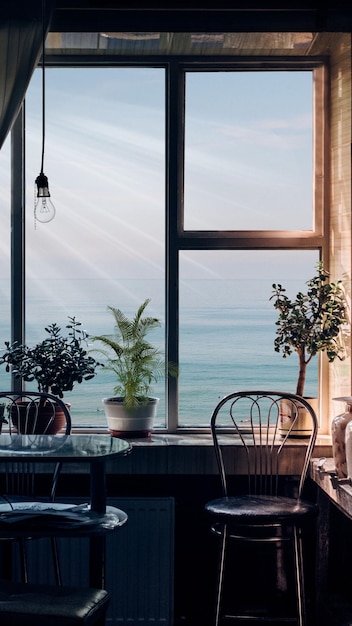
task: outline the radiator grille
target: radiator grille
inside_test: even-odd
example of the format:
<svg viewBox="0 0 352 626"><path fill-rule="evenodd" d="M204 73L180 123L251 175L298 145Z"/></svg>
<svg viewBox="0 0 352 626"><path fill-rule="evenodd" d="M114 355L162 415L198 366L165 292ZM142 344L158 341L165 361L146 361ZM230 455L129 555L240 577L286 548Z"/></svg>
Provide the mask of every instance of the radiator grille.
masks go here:
<svg viewBox="0 0 352 626"><path fill-rule="evenodd" d="M109 498L108 504L124 510L128 515L128 522L115 532L107 535L107 545L106 586L111 595L111 602L108 612L107 625L128 624L132 626L147 624L171 626L173 611L173 579L174 563L173 559L174 517L174 498L149 498ZM88 586L88 540L84 538L78 539L58 539L63 584ZM28 566L30 581L41 583L54 582L49 541L45 539L27 542ZM15 554L14 567L18 574L18 561ZM80 499L73 499L77 504ZM66 497L65 502L71 501Z"/></svg>

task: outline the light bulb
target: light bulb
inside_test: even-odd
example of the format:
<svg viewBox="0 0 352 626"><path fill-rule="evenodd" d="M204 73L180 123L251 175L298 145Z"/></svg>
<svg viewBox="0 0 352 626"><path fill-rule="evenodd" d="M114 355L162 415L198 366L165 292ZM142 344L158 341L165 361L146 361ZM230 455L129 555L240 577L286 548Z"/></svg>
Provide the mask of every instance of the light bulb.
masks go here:
<svg viewBox="0 0 352 626"><path fill-rule="evenodd" d="M40 222L45 223L52 221L55 216L56 212L54 205L49 197L41 197L36 200L34 212L35 214L35 219Z"/></svg>
<svg viewBox="0 0 352 626"><path fill-rule="evenodd" d="M35 202L34 211L35 220L43 223L47 223L53 220L56 214L56 210L50 196L47 177L41 172L35 181L37 186L37 194Z"/></svg>

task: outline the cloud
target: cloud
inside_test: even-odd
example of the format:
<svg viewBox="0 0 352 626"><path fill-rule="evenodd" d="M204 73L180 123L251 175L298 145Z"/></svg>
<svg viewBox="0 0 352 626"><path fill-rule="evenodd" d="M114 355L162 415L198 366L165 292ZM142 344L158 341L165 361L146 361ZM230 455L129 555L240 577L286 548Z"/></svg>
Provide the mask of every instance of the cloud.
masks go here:
<svg viewBox="0 0 352 626"><path fill-rule="evenodd" d="M239 141L243 144L286 151L294 149L305 148L307 144L307 135L312 142L312 127L308 120L308 116L301 116L296 118L287 120L283 119L266 119L246 125L241 125L223 126L219 128L219 133L228 139Z"/></svg>

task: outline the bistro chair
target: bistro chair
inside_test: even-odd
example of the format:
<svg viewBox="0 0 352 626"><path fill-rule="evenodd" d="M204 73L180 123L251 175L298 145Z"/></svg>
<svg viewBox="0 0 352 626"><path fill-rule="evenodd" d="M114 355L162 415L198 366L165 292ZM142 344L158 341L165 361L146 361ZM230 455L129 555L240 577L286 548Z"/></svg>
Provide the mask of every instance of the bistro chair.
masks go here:
<svg viewBox="0 0 352 626"><path fill-rule="evenodd" d="M68 407L60 398L48 393L20 391L22 392L0 392L0 403L3 407L5 422L2 429L2 433L8 435L8 447L10 452L12 445L15 449L17 436L27 436L29 449L33 444L34 435L55 435L59 446L61 440L71 433L71 419ZM9 456L9 461L3 464L1 469L3 482L1 490L0 503L2 510L16 510L23 501L32 501L38 499L40 476L36 471L35 463L22 462L20 456L15 458ZM54 503L62 463L56 463L54 469L47 492L41 493L41 500ZM30 538L30 533L27 538L11 540L18 543L20 553L21 571L22 582L28 582L27 563L25 548L26 539ZM55 575L57 584L61 585L61 578L56 540L52 537L51 542ZM12 546L7 537L1 541L8 541L8 546Z"/></svg>
<svg viewBox="0 0 352 626"><path fill-rule="evenodd" d="M210 519L211 529L220 539L215 612L215 626L225 619L283 623L293 622L302 626L306 625L306 609L302 541L302 531L317 513L316 505L302 498L302 492L317 434L317 419L314 411L305 399L294 394L266 391L241 391L229 394L216 405L211 418L211 431L221 482L221 497L206 503L205 510ZM269 579L270 560L263 561L263 552L259 544L267 544L273 548L275 583L272 596L277 595L278 600L274 605L274 613L269 612L269 606L255 605L256 590L262 592L255 584L254 573L264 569L265 576ZM277 614L280 592L287 596L287 579L282 570L282 563L292 563L297 612L295 616ZM249 606L240 607L245 595L241 593L230 575L224 576L231 566L235 568L235 575L246 581L245 591L250 590ZM311 425L306 437L297 439L293 435L297 421L302 414L305 410ZM281 475L294 465L293 473L298 480L287 481ZM247 542L243 557L235 556L241 546L237 542ZM236 608L235 612L226 611L230 597ZM256 547L249 557L249 543ZM284 413L285 430L280 429ZM291 424L287 430L287 417L289 413ZM282 612L287 613L287 601ZM236 590L241 597L236 599Z"/></svg>

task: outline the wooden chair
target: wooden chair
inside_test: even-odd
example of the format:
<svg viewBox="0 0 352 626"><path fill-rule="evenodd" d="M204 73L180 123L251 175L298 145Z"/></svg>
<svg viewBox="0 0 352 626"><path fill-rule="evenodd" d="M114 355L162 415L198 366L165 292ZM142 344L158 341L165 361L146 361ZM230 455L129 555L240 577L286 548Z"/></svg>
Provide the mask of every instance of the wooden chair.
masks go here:
<svg viewBox="0 0 352 626"><path fill-rule="evenodd" d="M302 499L302 492L317 433L317 419L314 411L306 400L293 394L267 391L242 391L232 393L223 398L214 409L211 420L211 428L215 452L221 480L222 496L205 504L205 510L210 519L212 531L220 537L220 545L215 614L215 626L225 617L237 620L284 623L292 621L302 626L306 623L305 589L302 544L302 531L307 523L317 514L316 504ZM240 603L237 597L235 612L225 610L224 594L225 566L229 568L228 551L230 543L238 541L253 545L268 544L274 547L274 564L277 565L283 546L292 546L291 561L294 565L297 615L269 614L267 607L261 612L249 613L255 603L256 589L253 575L256 568L267 567L267 562L259 558L260 550L254 552L259 561L257 565L244 553L242 560L235 561L235 573L241 577L248 576L246 589L250 590L250 607L238 608ZM300 472L291 494L284 490L288 485L280 476L280 470L294 456L295 470ZM298 440L290 437L302 412L306 411L310 424L308 436ZM230 486L229 473L237 474L240 468L245 470L245 486L238 492ZM284 412L286 421L289 412L291 423L290 428L282 431L280 427ZM237 595L235 583L232 588L233 596ZM236 544L231 543L231 551Z"/></svg>

